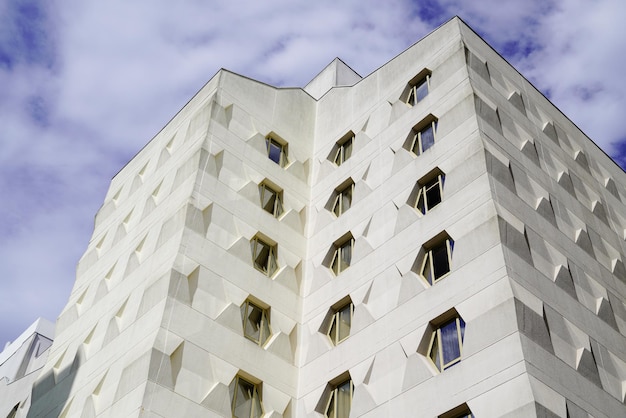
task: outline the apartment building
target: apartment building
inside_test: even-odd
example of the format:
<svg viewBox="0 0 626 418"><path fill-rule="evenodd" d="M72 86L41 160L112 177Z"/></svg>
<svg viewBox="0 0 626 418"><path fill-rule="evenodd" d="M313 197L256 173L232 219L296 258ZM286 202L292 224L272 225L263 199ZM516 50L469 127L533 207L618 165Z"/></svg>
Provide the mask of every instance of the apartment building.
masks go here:
<svg viewBox="0 0 626 418"><path fill-rule="evenodd" d="M626 417L626 271L623 264L626 247L626 174L550 102L462 21L455 17L368 76L362 77L339 59L334 60L303 88L277 88L221 69L115 177L96 217L93 237L78 266L75 286L60 317L46 366L34 386L29 417L369 417Z"/></svg>

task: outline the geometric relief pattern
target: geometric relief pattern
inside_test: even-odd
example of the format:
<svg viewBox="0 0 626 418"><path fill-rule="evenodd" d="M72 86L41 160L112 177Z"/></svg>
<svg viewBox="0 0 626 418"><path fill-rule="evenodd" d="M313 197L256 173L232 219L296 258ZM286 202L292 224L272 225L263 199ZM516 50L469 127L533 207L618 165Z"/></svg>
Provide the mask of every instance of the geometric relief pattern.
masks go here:
<svg viewBox="0 0 626 418"><path fill-rule="evenodd" d="M626 305L616 296L612 293L607 291L608 296L610 304L613 309L616 322L617 328L622 335L626 336Z"/></svg>
<svg viewBox="0 0 626 418"><path fill-rule="evenodd" d="M501 217L498 217L498 224L501 243L510 251L518 256L532 266L533 262L526 231L528 228L526 227L521 231Z"/></svg>
<svg viewBox="0 0 626 418"><path fill-rule="evenodd" d="M593 368L591 364L588 364L588 356L591 352L591 347L588 335L581 330L554 310L548 306L544 306L544 310L550 333L550 335L555 354L558 357L571 367L578 370L580 365L583 369L585 373L590 373ZM596 369L595 374L598 374Z"/></svg>
<svg viewBox="0 0 626 418"><path fill-rule="evenodd" d="M81 418L95 418L98 413L102 411L103 407L103 402L101 394L104 383L106 376L106 372L94 389L91 395L87 397L82 411Z"/></svg>
<svg viewBox="0 0 626 418"><path fill-rule="evenodd" d="M623 402L622 383L624 376L616 372L615 366L618 362L612 361L613 357L579 328L574 325L551 308L545 307L546 317L550 330L551 339L555 350L555 355L586 378L615 396L616 393L615 387L619 385L619 396L616 397ZM618 367L626 364L621 362ZM609 390L612 385L613 391Z"/></svg>
<svg viewBox="0 0 626 418"><path fill-rule="evenodd" d="M573 276L575 283L576 291L579 300L584 306L595 314L612 327L617 329L617 325L614 314L612 309L607 290L597 281L592 278L577 266L574 266Z"/></svg>
<svg viewBox="0 0 626 418"><path fill-rule="evenodd" d="M512 168L509 162L503 162L498 158L488 151L485 151L487 170L495 180L496 180L501 184L514 193L516 192L515 182L513 177Z"/></svg>
<svg viewBox="0 0 626 418"><path fill-rule="evenodd" d="M546 308L544 305L544 311L542 315L539 314L516 298L514 300L518 327L519 331L531 340L536 343L547 351L551 353L555 352L551 339L551 331L546 320Z"/></svg>
<svg viewBox="0 0 626 418"><path fill-rule="evenodd" d="M599 344L594 340L590 340L596 360L600 379L602 383L602 387L609 393L623 403L626 403L626 361L625 361Z"/></svg>

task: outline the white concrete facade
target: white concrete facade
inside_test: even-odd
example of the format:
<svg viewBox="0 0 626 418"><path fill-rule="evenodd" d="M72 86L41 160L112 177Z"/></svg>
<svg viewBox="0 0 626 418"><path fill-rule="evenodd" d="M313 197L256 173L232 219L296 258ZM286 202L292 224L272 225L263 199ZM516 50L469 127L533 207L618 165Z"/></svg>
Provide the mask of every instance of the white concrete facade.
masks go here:
<svg viewBox="0 0 626 418"><path fill-rule="evenodd" d="M352 417L461 417L471 413L476 417L626 417L626 273L623 262L626 251L626 174L464 23L456 17L363 79L337 59L304 89L275 88L222 69L114 179L96 219L93 237L78 267L76 282L68 303L57 322L56 336L46 367L34 387L29 417L232 417L233 388L241 381L251 399L240 406L251 416L278 417L322 417L349 393ZM272 334L246 339L242 307L265 312L255 325L269 319ZM444 370L431 360L434 338L446 359L461 341L459 361ZM420 210L420 189L436 184L442 191L442 201L429 200L430 210ZM344 313L352 319L348 332L327 335ZM415 104L408 104L411 87L422 80L428 84ZM286 154L286 159L268 159L267 137ZM424 260L440 270L430 284L424 276ZM351 150L335 164L338 147L353 136ZM283 203L261 201L260 191L274 190ZM426 150L412 152L416 131ZM347 199L339 209L335 204L338 193ZM434 144L428 147L429 127L434 130ZM458 336L450 341L449 327L454 326ZM335 416L346 416L339 405Z"/></svg>

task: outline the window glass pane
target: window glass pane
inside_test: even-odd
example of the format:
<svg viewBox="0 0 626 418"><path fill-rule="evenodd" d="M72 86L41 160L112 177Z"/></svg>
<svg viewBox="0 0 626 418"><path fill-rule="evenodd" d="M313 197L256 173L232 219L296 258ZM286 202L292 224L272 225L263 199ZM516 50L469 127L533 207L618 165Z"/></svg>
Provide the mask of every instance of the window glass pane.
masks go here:
<svg viewBox="0 0 626 418"><path fill-rule="evenodd" d="M339 254L340 250L338 249L337 249L334 254L331 266L331 268L335 274L339 274L340 270L340 265L339 267L340 262L340 258Z"/></svg>
<svg viewBox="0 0 626 418"><path fill-rule="evenodd" d="M430 148L434 143L434 132L432 122L429 126L422 130L421 133L422 152L423 152Z"/></svg>
<svg viewBox="0 0 626 418"><path fill-rule="evenodd" d="M412 144L411 149L411 150L414 154L418 155L420 154L420 150L419 133L415 133Z"/></svg>
<svg viewBox="0 0 626 418"><path fill-rule="evenodd" d="M275 212L274 211L274 207L275 203L276 195L273 191L269 189L265 186L263 186L262 203L263 208L267 211L271 213Z"/></svg>
<svg viewBox="0 0 626 418"><path fill-rule="evenodd" d="M265 343L271 334L271 331L269 325L269 320L267 312L264 311L263 315L262 324L262 331L260 343L263 344Z"/></svg>
<svg viewBox="0 0 626 418"><path fill-rule="evenodd" d="M341 203L342 195L340 194L338 194L333 205L333 212L336 216L340 216L342 212L341 207Z"/></svg>
<svg viewBox="0 0 626 418"><path fill-rule="evenodd" d="M341 264L342 270L350 266L352 251L352 242L351 240L344 244L341 248Z"/></svg>
<svg viewBox="0 0 626 418"><path fill-rule="evenodd" d="M441 191L440 187L439 176L437 179L425 186L426 190L427 204L427 209L429 210L431 209L441 202Z"/></svg>
<svg viewBox="0 0 626 418"><path fill-rule="evenodd" d="M435 280L439 279L450 271L446 242L444 241L442 244L432 250L433 258L434 276Z"/></svg>
<svg viewBox="0 0 626 418"><path fill-rule="evenodd" d="M337 334L337 316L336 312L333 316L331 326L329 331L329 335L332 341L336 344L338 339Z"/></svg>
<svg viewBox="0 0 626 418"><path fill-rule="evenodd" d="M270 251L268 246L268 254L269 252L268 261L268 273L270 276L273 275L277 268L276 255L274 250Z"/></svg>
<svg viewBox="0 0 626 418"><path fill-rule="evenodd" d="M438 369L441 370L440 355L439 350L438 335L438 331L435 331L434 335L434 339L432 345L430 353L430 357L433 362Z"/></svg>
<svg viewBox="0 0 626 418"><path fill-rule="evenodd" d="M340 146L338 146L337 150L334 157L333 162L337 165L341 165L342 161L342 147Z"/></svg>
<svg viewBox="0 0 626 418"><path fill-rule="evenodd" d="M282 146L277 143L273 140L268 140L268 157L273 161L278 164L281 164L281 162Z"/></svg>
<svg viewBox="0 0 626 418"><path fill-rule="evenodd" d="M425 197L424 188L420 188L418 192L418 197L417 195L416 201L415 208L419 210L422 214L425 214L426 212Z"/></svg>
<svg viewBox="0 0 626 418"><path fill-rule="evenodd" d="M447 323L440 328L442 349L443 353L443 360L444 366L460 357L460 343L459 345L456 317L455 319Z"/></svg>
<svg viewBox="0 0 626 418"><path fill-rule="evenodd" d="M337 418L337 415L335 411L335 402L336 390L333 390L329 404L327 409L327 413L326 414L328 418Z"/></svg>
<svg viewBox="0 0 626 418"><path fill-rule="evenodd" d="M419 84L415 86L415 95L417 99L416 102L420 101L426 97L428 93L428 86L427 79L423 79Z"/></svg>
<svg viewBox="0 0 626 418"><path fill-rule="evenodd" d="M245 335L251 338L255 341L260 342L260 337L261 325L263 313L259 308L249 303L248 304L248 313L245 322Z"/></svg>
<svg viewBox="0 0 626 418"><path fill-rule="evenodd" d="M407 99L407 103L411 105L415 105L417 101L416 100L416 91L415 86L412 86L410 90L409 95Z"/></svg>
<svg viewBox="0 0 626 418"><path fill-rule="evenodd" d="M254 395L252 401L253 405L253 410L250 416L252 418L260 418L263 413L259 395L256 386L254 388Z"/></svg>
<svg viewBox="0 0 626 418"><path fill-rule="evenodd" d="M342 193L342 212L344 212L348 209L349 209L351 205L352 193L352 185L349 186L349 187L345 189Z"/></svg>
<svg viewBox="0 0 626 418"><path fill-rule="evenodd" d="M274 215L278 217L279 216L282 214L283 210L281 199L279 195L276 195L275 204Z"/></svg>
<svg viewBox="0 0 626 418"><path fill-rule="evenodd" d="M343 161L346 161L349 157L350 159L352 148L352 139L350 139L344 143L342 147L343 147L344 153L343 151L344 156L343 157Z"/></svg>
<svg viewBox="0 0 626 418"><path fill-rule="evenodd" d="M237 418L249 418L251 413L252 405L252 398L253 386L250 384L238 378L238 383L236 393L236 398L234 407L233 412L233 416Z"/></svg>
<svg viewBox="0 0 626 418"><path fill-rule="evenodd" d="M338 342L343 340L348 337L350 333L351 319L351 305L347 305L347 306L343 308L337 313L339 325L339 329Z"/></svg>
<svg viewBox="0 0 626 418"><path fill-rule="evenodd" d="M334 214L338 217L351 207L351 203L354 184L351 184L346 187L340 190L336 190L335 200L333 202L332 210Z"/></svg>
<svg viewBox="0 0 626 418"><path fill-rule="evenodd" d="M261 269L263 271L267 271L268 267L269 249L270 251L269 247L263 243L257 241L256 250L255 264L257 268Z"/></svg>
<svg viewBox="0 0 626 418"><path fill-rule="evenodd" d="M351 381L348 381L337 387L337 418L348 418L350 413L351 399Z"/></svg>
<svg viewBox="0 0 626 418"><path fill-rule="evenodd" d="M426 255L421 275L426 279L428 283L432 285L434 282L434 280L432 268L432 253L430 250Z"/></svg>

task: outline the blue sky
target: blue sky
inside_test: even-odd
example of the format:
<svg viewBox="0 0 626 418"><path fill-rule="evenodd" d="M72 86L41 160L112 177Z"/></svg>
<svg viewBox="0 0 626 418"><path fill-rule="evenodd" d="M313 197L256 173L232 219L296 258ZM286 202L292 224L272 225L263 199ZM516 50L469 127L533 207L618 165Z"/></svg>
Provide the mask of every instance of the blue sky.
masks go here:
<svg viewBox="0 0 626 418"><path fill-rule="evenodd" d="M86 248L92 232L94 216L104 198L111 177L148 142L208 79L223 68L278 86L303 86L337 55L364 77L454 15L459 15L506 58L606 152L624 166L626 162L626 79L623 74L626 67L626 3L622 0L484 0L472 2L458 0L316 1L283 0L222 2L213 8L200 1L171 2L138 0L132 2L113 0L107 2L4 0L0 4L0 223L0 344L14 339L40 315L54 320L67 301L74 281L76 263Z"/></svg>

